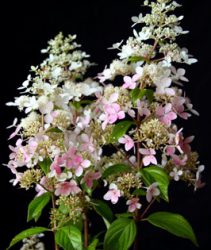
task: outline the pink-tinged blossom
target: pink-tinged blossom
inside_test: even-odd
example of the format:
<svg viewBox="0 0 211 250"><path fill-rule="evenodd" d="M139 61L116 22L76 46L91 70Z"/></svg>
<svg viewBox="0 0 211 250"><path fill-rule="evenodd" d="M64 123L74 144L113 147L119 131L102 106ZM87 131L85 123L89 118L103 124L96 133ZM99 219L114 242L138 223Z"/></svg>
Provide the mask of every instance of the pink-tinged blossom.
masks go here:
<svg viewBox="0 0 211 250"><path fill-rule="evenodd" d="M81 147L81 151L87 151L91 152L91 153L95 151L95 148L93 142L93 138L88 135L84 133L82 134L81 135L81 140L82 142Z"/></svg>
<svg viewBox="0 0 211 250"><path fill-rule="evenodd" d="M49 177L51 177L59 175L62 173L61 167L64 167L64 161L62 157L60 156L56 156L50 167L51 171L49 174Z"/></svg>
<svg viewBox="0 0 211 250"><path fill-rule="evenodd" d="M63 156L63 158L65 162L65 166L70 169L74 169L75 171L75 175L78 177L82 175L83 171L84 168L88 168L91 164L91 162L89 160L85 159L83 159L83 157L77 153L77 151L75 147L71 147Z"/></svg>
<svg viewBox="0 0 211 250"><path fill-rule="evenodd" d="M177 134L170 134L169 144L172 144L167 146L166 145L165 151L168 156L169 154L169 156L174 154L176 149L178 149L181 154L184 153L184 152L181 147L182 139L183 139L182 132L183 128L182 128L175 133Z"/></svg>
<svg viewBox="0 0 211 250"><path fill-rule="evenodd" d="M119 138L118 142L119 140L119 144L120 143L124 144L126 152L127 151L128 151L134 147L134 142L133 140L130 136L126 135L122 136L124 137Z"/></svg>
<svg viewBox="0 0 211 250"><path fill-rule="evenodd" d="M100 116L100 121L101 119L103 121L102 126L103 131L106 128L107 124L111 124L115 123L118 119L124 119L125 117L125 113L122 109L121 111L120 105L116 103L111 103L113 104L109 104L105 105L104 110L105 113Z"/></svg>
<svg viewBox="0 0 211 250"><path fill-rule="evenodd" d="M123 83L122 88L129 89L133 89L135 88L137 83L135 82L138 81L140 79L141 75L139 74L135 74L133 77L127 76L124 77L124 85Z"/></svg>
<svg viewBox="0 0 211 250"><path fill-rule="evenodd" d="M172 111L172 105L173 104L169 103L167 104L163 107L162 106L158 106L156 110L156 115L162 123L163 123L168 126L170 126L173 119L174 121L177 117L176 113Z"/></svg>
<svg viewBox="0 0 211 250"><path fill-rule="evenodd" d="M139 151L143 156L142 160L145 167L146 166L150 165L150 163L157 165L155 164L157 164L157 160L155 156L153 155L156 155L156 151L153 149L148 149L143 148L139 149Z"/></svg>
<svg viewBox="0 0 211 250"><path fill-rule="evenodd" d="M196 177L194 190L196 191L196 190L201 188L205 186L206 184L206 183L201 181L201 173L204 171L205 167L204 165L200 165L198 168L197 172L196 173Z"/></svg>
<svg viewBox="0 0 211 250"><path fill-rule="evenodd" d="M152 183L148 188L147 186L147 191L146 198L148 202L151 202L152 198L160 195L160 190L158 188L158 183L154 182L156 183Z"/></svg>
<svg viewBox="0 0 211 250"><path fill-rule="evenodd" d="M37 184L35 188L35 189L37 193L36 197L37 195L37 197L40 196L48 191L53 191L53 186L50 182L48 178L45 176L41 178L40 183L41 184Z"/></svg>
<svg viewBox="0 0 211 250"><path fill-rule="evenodd" d="M17 126L14 132L9 136L8 140L12 139L13 138L17 135L21 128L21 126Z"/></svg>
<svg viewBox="0 0 211 250"><path fill-rule="evenodd" d="M103 198L106 200L112 200L110 201L114 204L116 204L121 196L121 194L120 189L119 191L116 185L112 183L111 185L110 183L109 190L109 191L105 194Z"/></svg>
<svg viewBox="0 0 211 250"><path fill-rule="evenodd" d="M176 166L184 166L186 163L188 158L187 155L181 156L174 154L172 155L171 155L173 162Z"/></svg>
<svg viewBox="0 0 211 250"><path fill-rule="evenodd" d="M104 98L102 99L103 109L104 113L100 115L99 119L104 122L102 124L102 129L104 130L106 128L107 124L111 124L115 123L118 119L124 119L125 117L125 112L122 110L121 109L120 105L115 102L118 100L118 93L113 93L109 98L109 100L104 99Z"/></svg>
<svg viewBox="0 0 211 250"><path fill-rule="evenodd" d="M187 100L183 97L179 96L175 96L173 100L172 101L172 105L174 110L177 114L180 117L186 120L192 115L190 114L187 112L186 113L184 105L186 101Z"/></svg>
<svg viewBox="0 0 211 250"><path fill-rule="evenodd" d="M85 182L88 188L92 188L93 184L94 179L95 180L97 180L101 177L101 173L100 172L96 172L90 171L86 173L83 179L83 182Z"/></svg>
<svg viewBox="0 0 211 250"><path fill-rule="evenodd" d="M77 181L72 180L69 182L63 182L56 184L56 186L55 195L58 196L62 195L63 196L67 196L71 194L73 194L73 195L78 193L82 191L81 190L78 186L76 182Z"/></svg>
<svg viewBox="0 0 211 250"><path fill-rule="evenodd" d="M141 208L142 204L141 206L141 203L139 203L139 198L133 198L129 200L126 202L126 205L128 205L128 211L132 213L136 211L136 210Z"/></svg>
<svg viewBox="0 0 211 250"><path fill-rule="evenodd" d="M176 181L179 181L181 175L182 176L183 175L183 171L178 169L175 167L174 167L172 171L172 173L171 171L169 175Z"/></svg>
<svg viewBox="0 0 211 250"><path fill-rule="evenodd" d="M155 93L159 95L163 95L174 96L175 94L175 90L173 88L169 88L171 84L171 78L166 78L168 77L164 78L158 82L155 82L156 87L157 85L156 91Z"/></svg>
<svg viewBox="0 0 211 250"><path fill-rule="evenodd" d="M9 156L10 160L13 160L16 164L17 167L21 167L25 165L27 165L27 163L29 163L34 154L37 147L37 143L36 143L31 140L28 145L24 146L22 146L22 139L18 139L16 143L16 147L9 145L9 147L12 152Z"/></svg>
<svg viewBox="0 0 211 250"><path fill-rule="evenodd" d="M190 153L191 152L191 148L190 144L194 139L196 137L192 136L190 136L184 139L185 140L180 140L179 145L182 151L186 154Z"/></svg>
<svg viewBox="0 0 211 250"><path fill-rule="evenodd" d="M140 116L144 116L148 117L150 114L151 113L149 109L148 110L148 105L146 101L142 101L138 100L137 103L138 112Z"/></svg>

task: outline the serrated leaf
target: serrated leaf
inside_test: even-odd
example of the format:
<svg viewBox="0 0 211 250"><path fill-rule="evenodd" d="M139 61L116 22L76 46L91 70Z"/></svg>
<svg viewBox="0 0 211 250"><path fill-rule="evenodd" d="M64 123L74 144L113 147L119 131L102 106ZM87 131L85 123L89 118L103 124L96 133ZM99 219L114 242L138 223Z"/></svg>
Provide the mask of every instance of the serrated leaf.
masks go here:
<svg viewBox="0 0 211 250"><path fill-rule="evenodd" d="M125 135L128 130L134 122L133 121L125 120L127 121L122 121L116 124L114 127L109 141L111 142L109 143L114 143L118 141L118 139L122 137L124 135Z"/></svg>
<svg viewBox="0 0 211 250"><path fill-rule="evenodd" d="M157 182L159 188L161 193L161 198L162 198L167 201L169 201L168 195L169 177L163 169L159 167L155 166L150 166L148 167L142 168L140 171L142 177L145 184L148 186L155 182Z"/></svg>
<svg viewBox="0 0 211 250"><path fill-rule="evenodd" d="M50 169L50 166L52 162L50 158L46 158L41 162L39 162L39 165L42 170L45 174L49 174L48 173Z"/></svg>
<svg viewBox="0 0 211 250"><path fill-rule="evenodd" d="M60 228L56 231L55 239L57 244L65 250L82 250L83 248L82 241L82 237L81 233L78 228L71 225L72 226L68 226Z"/></svg>
<svg viewBox="0 0 211 250"><path fill-rule="evenodd" d="M137 232L136 225L133 219L123 218L119 218L112 223L106 233L104 243L104 250L128 250L134 242L136 235Z"/></svg>
<svg viewBox="0 0 211 250"><path fill-rule="evenodd" d="M38 197L35 197L30 203L28 207L27 222L28 222L33 219L35 220L35 222L38 220L44 208L49 202L51 198L51 197L50 193L44 193L44 194Z"/></svg>
<svg viewBox="0 0 211 250"><path fill-rule="evenodd" d="M146 219L149 223L153 224L153 225L163 229L179 237L185 238L190 240L191 241L197 246L198 246L197 240L193 230L191 226L187 220L181 215L167 212L157 212L150 215Z"/></svg>
<svg viewBox="0 0 211 250"><path fill-rule="evenodd" d="M15 236L12 240L8 248L7 249L7 250L9 249L20 241L24 239L32 236L38 234L42 233L46 231L50 231L49 230L48 228L40 227L33 227L35 228L30 228L23 231Z"/></svg>
<svg viewBox="0 0 211 250"><path fill-rule="evenodd" d="M105 178L106 178L111 175L115 175L127 172L130 172L131 171L131 167L128 166L124 164L116 164L114 165L113 165L109 167L103 172L102 177Z"/></svg>

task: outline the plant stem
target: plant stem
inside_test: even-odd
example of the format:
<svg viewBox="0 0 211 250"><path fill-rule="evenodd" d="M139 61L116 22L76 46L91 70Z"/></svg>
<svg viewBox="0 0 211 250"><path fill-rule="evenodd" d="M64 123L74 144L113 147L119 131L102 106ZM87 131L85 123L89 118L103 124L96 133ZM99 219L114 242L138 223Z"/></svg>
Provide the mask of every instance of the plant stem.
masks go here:
<svg viewBox="0 0 211 250"><path fill-rule="evenodd" d="M55 250L59 250L59 248L56 242L55 236L56 232L56 222L54 222L53 235L54 233L54 248ZM53 193L51 197L52 197L52 206L54 210L55 208L55 197Z"/></svg>
<svg viewBox="0 0 211 250"><path fill-rule="evenodd" d="M84 247L87 248L88 246L88 219L86 214L85 213L84 224Z"/></svg>
<svg viewBox="0 0 211 250"><path fill-rule="evenodd" d="M139 219L141 221L144 217L145 215L148 211L156 199L155 196L148 205L141 215Z"/></svg>

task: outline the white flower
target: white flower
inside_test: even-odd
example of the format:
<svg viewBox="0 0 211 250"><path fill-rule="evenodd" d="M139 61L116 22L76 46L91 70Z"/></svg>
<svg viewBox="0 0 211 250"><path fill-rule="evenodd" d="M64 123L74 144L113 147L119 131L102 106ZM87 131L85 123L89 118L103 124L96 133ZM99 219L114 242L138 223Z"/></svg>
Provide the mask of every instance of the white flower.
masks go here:
<svg viewBox="0 0 211 250"><path fill-rule="evenodd" d="M135 23L131 26L133 27L137 24L144 22L143 21L143 16L141 12L139 15L140 16L134 16L131 18L132 22L133 22Z"/></svg>
<svg viewBox="0 0 211 250"><path fill-rule="evenodd" d="M119 59L124 59L129 57L133 55L134 54L134 50L128 43L127 45L123 45L122 48L122 50L119 54L118 52L118 56L121 58Z"/></svg>
<svg viewBox="0 0 211 250"><path fill-rule="evenodd" d="M182 81L188 82L189 81L185 76L186 70L182 68L176 69L173 65L171 68L173 74L174 74L172 79L174 79L172 80L177 82L175 83L179 83L177 81L181 80Z"/></svg>
<svg viewBox="0 0 211 250"><path fill-rule="evenodd" d="M180 53L181 58L184 62L185 63L190 65L197 62L198 60L194 58L192 58L188 57L192 55L188 55L188 50L185 48L183 48Z"/></svg>
<svg viewBox="0 0 211 250"><path fill-rule="evenodd" d="M29 113L30 111L38 109L38 107L39 107L36 99L35 96L31 96L33 97L29 97L28 102L25 103L25 108L26 106L25 113Z"/></svg>
<svg viewBox="0 0 211 250"><path fill-rule="evenodd" d="M56 79L60 76L62 71L61 67L56 67L56 69L55 67L51 73L52 77Z"/></svg>
<svg viewBox="0 0 211 250"><path fill-rule="evenodd" d="M69 68L70 71L76 70L81 67L82 67L82 62L80 61L78 62L71 62L71 64Z"/></svg>
<svg viewBox="0 0 211 250"><path fill-rule="evenodd" d="M181 175L182 177L183 171L181 170L179 170L175 167L174 166L172 173L171 171L169 175L173 178L174 178L175 181L179 181L180 177Z"/></svg>
<svg viewBox="0 0 211 250"><path fill-rule="evenodd" d="M149 28L144 28L146 29L142 29L142 31L138 33L137 32L134 28L133 33L137 41L140 42L144 40L146 40L150 38L151 33L151 29Z"/></svg>
<svg viewBox="0 0 211 250"><path fill-rule="evenodd" d="M112 47L107 48L110 49L119 49L119 48L123 42L123 40L117 43L114 43L112 46Z"/></svg>
<svg viewBox="0 0 211 250"><path fill-rule="evenodd" d="M19 90L24 89L26 89L28 86L31 80L31 75L28 75L27 80L25 80L22 84L22 86L18 88Z"/></svg>

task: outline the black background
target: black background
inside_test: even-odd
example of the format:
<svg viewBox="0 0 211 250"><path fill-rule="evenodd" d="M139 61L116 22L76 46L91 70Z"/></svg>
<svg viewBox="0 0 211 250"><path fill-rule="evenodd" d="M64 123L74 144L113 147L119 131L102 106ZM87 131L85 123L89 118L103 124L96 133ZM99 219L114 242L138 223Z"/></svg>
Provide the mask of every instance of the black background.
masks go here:
<svg viewBox="0 0 211 250"><path fill-rule="evenodd" d="M45 48L47 41L53 37L61 30L66 34L78 34L78 42L82 44L85 51L92 55L91 60L99 64L92 70L93 76L104 69L104 65L108 64L115 56L115 52L106 50L113 43L125 39L132 34L130 17L141 12L141 0L112 0L98 0L82 1L62 0L56 1L45 0L41 1L29 1L23 2L9 1L1 7L1 39L3 43L1 50L1 65L0 112L1 121L0 144L0 164L8 162L8 131L4 128L11 124L14 118L19 115L15 108L6 107L5 103L12 100L18 94L17 87L26 79L30 65L38 65L44 57L40 53L40 49ZM201 113L200 117L192 117L185 125L186 136L194 134L196 138L192 147L199 152L201 162L207 166L204 175L204 179L207 183L205 188L194 193L192 189L181 183L170 186L170 204L161 204L159 209L181 213L189 220L195 230L201 249L209 249L209 238L211 234L211 212L210 197L211 185L210 152L211 148L210 131L210 74L211 70L210 57L211 38L210 33L210 11L209 0L200 1L194 0L179 0L184 6L179 12L185 16L183 23L184 28L190 30L190 34L181 39L181 45L187 47L192 54L198 59L199 63L195 64L188 68L187 75L190 81L186 88L187 95L191 97L196 109ZM1 166L0 171L0 250L4 250L13 236L27 227L26 218L27 204L33 197L33 192L27 192L11 185L8 180L13 177L5 166ZM141 242L143 250L160 249L164 250L183 249L190 250L195 248L192 244L185 240L177 238L163 231L146 224L141 224ZM46 219L42 219L39 225L44 225ZM97 229L96 222L93 226Z"/></svg>

